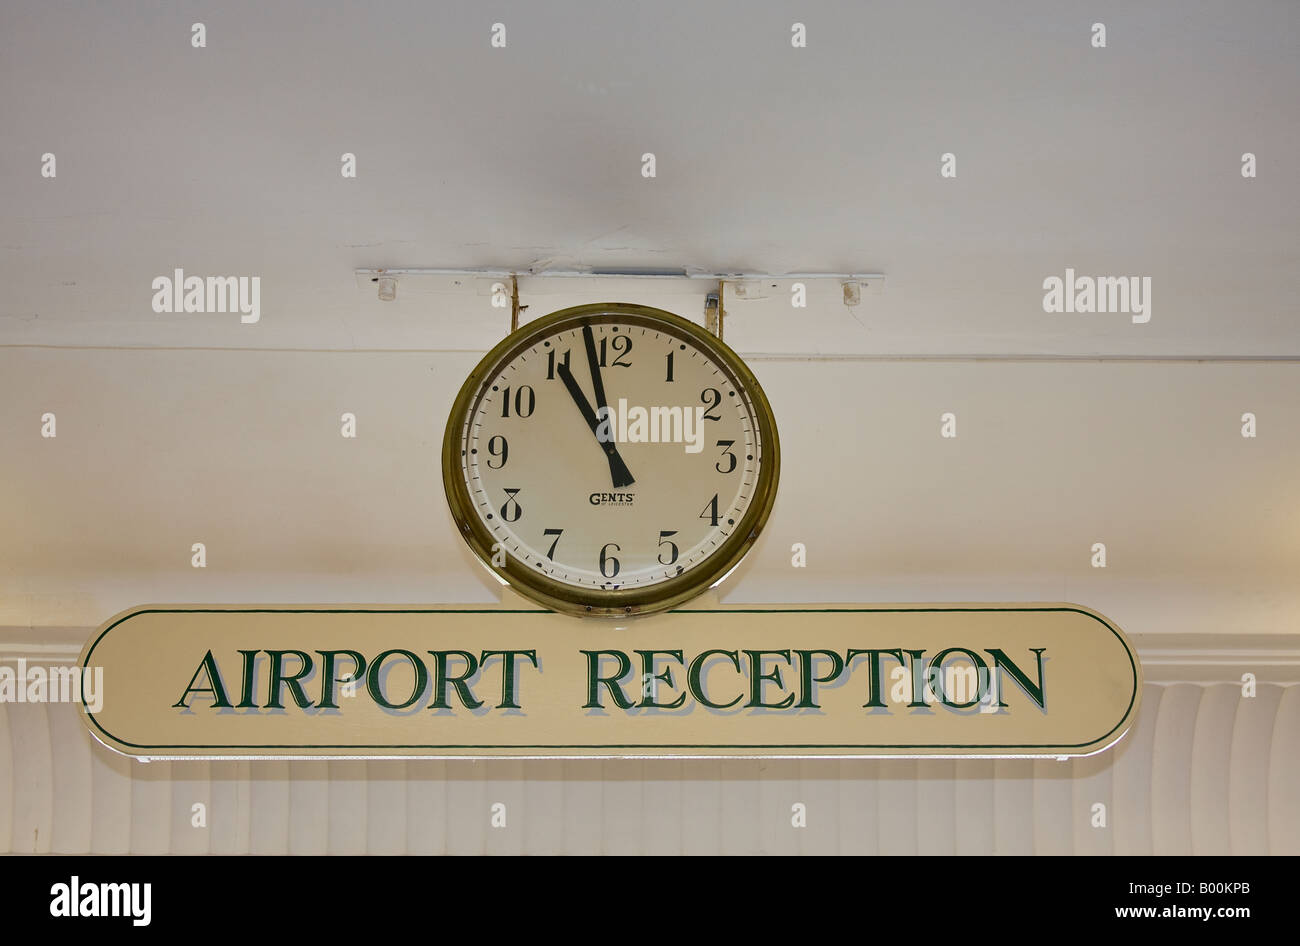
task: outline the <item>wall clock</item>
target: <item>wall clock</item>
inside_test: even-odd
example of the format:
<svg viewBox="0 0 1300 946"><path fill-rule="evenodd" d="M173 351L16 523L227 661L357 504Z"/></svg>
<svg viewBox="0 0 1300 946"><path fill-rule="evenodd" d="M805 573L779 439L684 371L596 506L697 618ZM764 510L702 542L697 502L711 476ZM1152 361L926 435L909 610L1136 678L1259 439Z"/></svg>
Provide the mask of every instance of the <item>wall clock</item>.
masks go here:
<svg viewBox="0 0 1300 946"><path fill-rule="evenodd" d="M442 467L445 491L457 528L479 558L514 589L548 608L576 615L627 615L671 608L711 587L735 567L756 540L771 510L779 478L779 441L773 413L757 380L735 353L707 331L680 316L641 305L606 303L567 308L526 324L490 351L465 380L451 410L443 441Z"/></svg>

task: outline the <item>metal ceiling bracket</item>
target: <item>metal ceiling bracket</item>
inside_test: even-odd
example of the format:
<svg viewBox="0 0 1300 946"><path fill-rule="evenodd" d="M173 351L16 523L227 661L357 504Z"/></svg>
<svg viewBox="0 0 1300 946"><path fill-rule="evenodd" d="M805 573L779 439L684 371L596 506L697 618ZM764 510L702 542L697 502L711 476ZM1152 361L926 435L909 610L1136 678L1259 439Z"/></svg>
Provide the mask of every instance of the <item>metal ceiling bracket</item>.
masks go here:
<svg viewBox="0 0 1300 946"><path fill-rule="evenodd" d="M709 292L706 296L705 303L705 330L721 340L721 281L718 291Z"/></svg>
<svg viewBox="0 0 1300 946"><path fill-rule="evenodd" d="M724 323L726 313L725 308L725 280L719 280L718 291L717 321L715 334L719 341L723 341Z"/></svg>
<svg viewBox="0 0 1300 946"><path fill-rule="evenodd" d="M550 269L539 263L535 268L515 269L493 268L370 268L353 270L359 286L378 285L380 300L389 301L395 298L399 278L450 279L453 287L461 287L467 282L486 278L510 280L511 300L510 332L518 330L521 313L529 307L520 303L518 278L551 278L661 280L707 280L716 282L717 289L707 293L705 304L705 328L719 340L723 340L726 312L726 285L731 282L734 299L741 302L771 298L775 291L782 291L781 283L799 283L816 280L834 280L840 283L844 306L855 307L862 303L864 294L876 295L883 291L885 276L877 273L850 273L810 272L771 274L746 272L716 273L693 268L665 269L612 268ZM494 285L493 294L499 291Z"/></svg>
<svg viewBox="0 0 1300 946"><path fill-rule="evenodd" d="M518 280L517 275L511 273L512 301L512 307L510 329L511 333L515 332L519 327L519 317L521 313L527 306L520 306L519 295Z"/></svg>
<svg viewBox="0 0 1300 946"><path fill-rule="evenodd" d="M775 273L715 272L693 269L607 269L599 268L573 269L485 268L418 268L393 267L380 269L368 268L354 270L358 283L370 284L382 277L490 277L505 278L520 275L531 278L595 278L728 280L733 283L737 298L761 298L760 290L762 281L800 281L819 280L858 281L864 288L882 286L885 276L878 273L856 273L806 272ZM754 288L740 283L759 283Z"/></svg>

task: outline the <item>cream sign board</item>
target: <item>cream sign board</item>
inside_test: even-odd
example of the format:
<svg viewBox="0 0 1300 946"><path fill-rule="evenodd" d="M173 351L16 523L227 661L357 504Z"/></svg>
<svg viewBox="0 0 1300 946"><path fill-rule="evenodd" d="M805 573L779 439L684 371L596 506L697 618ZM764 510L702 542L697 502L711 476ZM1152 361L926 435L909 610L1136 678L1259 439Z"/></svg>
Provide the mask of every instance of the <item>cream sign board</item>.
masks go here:
<svg viewBox="0 0 1300 946"><path fill-rule="evenodd" d="M119 614L91 636L80 659L85 668L103 668L103 705L82 708L88 729L105 745L136 758L547 757L1071 757L1103 751L1123 737L1138 711L1142 677L1133 647L1112 621L1071 603L717 608L673 611L620 623L586 620L546 611L472 608L145 606Z"/></svg>

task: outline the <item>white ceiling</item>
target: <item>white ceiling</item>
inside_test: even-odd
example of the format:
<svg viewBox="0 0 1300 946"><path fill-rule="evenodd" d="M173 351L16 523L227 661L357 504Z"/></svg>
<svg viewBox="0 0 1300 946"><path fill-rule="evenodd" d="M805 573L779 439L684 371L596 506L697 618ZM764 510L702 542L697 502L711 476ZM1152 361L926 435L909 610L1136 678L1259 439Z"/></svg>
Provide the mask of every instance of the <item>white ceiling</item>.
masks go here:
<svg viewBox="0 0 1300 946"><path fill-rule="evenodd" d="M750 358L777 409L786 454L782 493L765 540L728 590L737 600L1077 600L1105 611L1131 631L1295 631L1300 610L1300 306L1297 302L1300 124L1300 3L942 3L564 3L468 4L3 4L0 18L0 444L0 624L92 624L141 601L472 601L495 593L450 528L435 462L442 422L461 378L506 326L476 280L406 282L388 305L354 279L356 267L697 267L708 270L884 272L885 288L850 311L834 286L816 287L805 311L773 299L730 304L726 339ZM262 319L152 312L150 281L179 267L191 274L261 275ZM1065 270L1153 278L1153 318L1043 313L1041 281ZM705 284L557 283L523 280L528 317L591 298L649 302L700 319ZM1269 365L957 363L925 358L967 355L1280 356ZM1246 442L1237 433L1243 410L1259 414L1261 437ZM959 440L938 439L938 414L959 413ZM359 440L337 437L342 410L359 414ZM58 411L58 440L40 440L38 417ZM191 542L208 542L210 568L189 568ZM1108 570L1087 566L1094 540L1111 547ZM790 569L789 546L809 543L810 568ZM1242 152L1258 155L1258 179L1239 176ZM790 48L793 21L807 24L809 48ZM357 154L358 179L339 176L341 153ZM939 177L941 153L956 153L958 178ZM206 23L208 48L191 49L189 26ZM1092 22L1107 24L1108 48L1089 46ZM507 24L507 49L488 46L494 21ZM40 178L42 153L57 154L58 178ZM645 151L657 154L657 179L640 176Z"/></svg>
<svg viewBox="0 0 1300 946"><path fill-rule="evenodd" d="M5 219L0 255L0 343L344 348L438 346L438 309L423 332L374 324L380 314L358 306L351 270L368 266L526 266L540 260L600 266L695 266L717 270L886 272L890 290L863 327L841 317L799 337L812 350L930 351L937 335L947 350L1296 354L1300 124L1300 4L1284 3L779 3L441 3L5 4L0 13L0 201ZM265 320L254 332L236 322L155 315L148 306L150 279L180 266L193 273L262 274ZM1080 273L1151 275L1154 318L1140 328L1118 317L1066 318L1042 313L1042 279L1071 265ZM1259 178L1244 181L1238 169L1243 151L1258 155ZM341 153L358 155L358 179L340 177ZM58 179L39 177L42 153L57 154ZM957 179L939 178L941 153L957 155ZM506 23L508 47L489 47L491 23ZM206 23L208 48L189 46L193 21ZM1092 22L1107 24L1107 49L1090 47ZM640 177L642 153L657 154L658 178ZM790 47L794 20L808 27L808 48Z"/></svg>

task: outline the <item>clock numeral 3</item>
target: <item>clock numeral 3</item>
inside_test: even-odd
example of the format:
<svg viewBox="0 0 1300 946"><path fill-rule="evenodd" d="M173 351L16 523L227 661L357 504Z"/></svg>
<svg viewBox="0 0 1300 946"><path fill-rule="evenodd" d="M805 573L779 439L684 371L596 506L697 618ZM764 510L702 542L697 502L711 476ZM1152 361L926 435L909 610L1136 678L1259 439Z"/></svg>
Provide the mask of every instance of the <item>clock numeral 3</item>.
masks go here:
<svg viewBox="0 0 1300 946"><path fill-rule="evenodd" d="M734 445L735 441L729 440L718 440L716 445L723 448L722 458L715 464L715 469L719 472L725 474L733 472L737 467L737 459L736 455L730 452L730 448ZM729 465L724 469L721 462L723 458L729 460Z"/></svg>
<svg viewBox="0 0 1300 946"><path fill-rule="evenodd" d="M506 501L500 509L500 514L503 520L507 522L516 522L522 517L522 507L518 502L516 497L521 492L521 488L506 488L503 490L507 497Z"/></svg>

